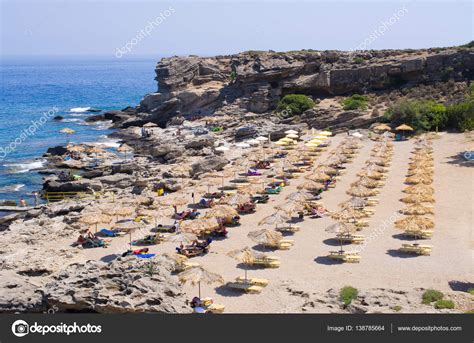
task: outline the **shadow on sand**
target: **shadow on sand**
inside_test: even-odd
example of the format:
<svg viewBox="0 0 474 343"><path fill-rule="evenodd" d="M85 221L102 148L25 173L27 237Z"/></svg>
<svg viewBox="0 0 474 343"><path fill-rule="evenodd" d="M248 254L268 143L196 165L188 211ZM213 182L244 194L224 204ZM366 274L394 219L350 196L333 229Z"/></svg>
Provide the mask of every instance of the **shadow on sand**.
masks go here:
<svg viewBox="0 0 474 343"><path fill-rule="evenodd" d="M470 282L456 281L449 281L448 283L450 287L453 291L467 292L470 289L474 289L474 283Z"/></svg>
<svg viewBox="0 0 474 343"><path fill-rule="evenodd" d="M320 256L316 258L315 257L314 261L319 264L330 265L335 265L342 264L342 262L337 261L330 258L326 256Z"/></svg>
<svg viewBox="0 0 474 343"><path fill-rule="evenodd" d="M387 254L393 257L404 258L415 258L420 256L422 255L411 254L398 251L400 250L395 249L391 249L387 251Z"/></svg>

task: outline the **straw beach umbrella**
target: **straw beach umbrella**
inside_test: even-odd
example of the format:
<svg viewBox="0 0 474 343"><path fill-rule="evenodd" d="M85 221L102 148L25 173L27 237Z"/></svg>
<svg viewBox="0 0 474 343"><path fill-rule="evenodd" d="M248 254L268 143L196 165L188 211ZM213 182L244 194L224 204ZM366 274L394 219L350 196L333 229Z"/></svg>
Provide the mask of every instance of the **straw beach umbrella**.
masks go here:
<svg viewBox="0 0 474 343"><path fill-rule="evenodd" d="M80 222L87 225L95 225L95 233L97 233L98 229L98 224L105 223L110 223L112 218L109 216L99 213L89 213L80 218Z"/></svg>
<svg viewBox="0 0 474 343"><path fill-rule="evenodd" d="M273 231L266 229L259 229L261 230L257 230L249 232L247 236L249 238L253 241L258 244L265 245L273 245L277 244L281 240L283 236L279 232Z"/></svg>
<svg viewBox="0 0 474 343"><path fill-rule="evenodd" d="M66 134L66 145L70 144L69 143L69 137L70 135L75 133L76 131L72 129L68 128L64 128L59 131L59 132L63 134Z"/></svg>
<svg viewBox="0 0 474 343"><path fill-rule="evenodd" d="M279 224L283 224L287 222L290 218L285 214L279 211L276 212L262 219L258 224L259 226L266 225L275 225L275 228L277 228Z"/></svg>
<svg viewBox="0 0 474 343"><path fill-rule="evenodd" d="M413 216L408 216L402 219L395 221L395 227L401 229L406 229L406 228L410 223L415 222L421 230L431 229L435 227L434 221L433 220L429 218L416 215L411 215Z"/></svg>
<svg viewBox="0 0 474 343"><path fill-rule="evenodd" d="M421 204L410 204L400 210L400 213L408 215L419 215L432 214L434 213L433 208L425 206Z"/></svg>
<svg viewBox="0 0 474 343"><path fill-rule="evenodd" d="M252 264L255 260L257 258L258 258L257 254L248 247L244 247L246 248L230 251L227 255L233 258L242 263L245 265L245 280L248 280L247 273L248 275L248 266Z"/></svg>
<svg viewBox="0 0 474 343"><path fill-rule="evenodd" d="M358 185L350 188L346 193L355 197L360 197L364 198L376 195L377 193L378 192L374 189L372 189L362 186L363 185Z"/></svg>
<svg viewBox="0 0 474 343"><path fill-rule="evenodd" d="M418 203L423 202L434 203L435 201L434 197L433 196L429 194L420 193L418 194L411 194L406 197L402 198L401 201L405 203Z"/></svg>
<svg viewBox="0 0 474 343"><path fill-rule="evenodd" d="M125 159L127 159L127 154L128 152L132 152L133 150L133 148L132 148L128 145L124 143L125 144L120 145L117 149L118 152L123 152L125 155Z"/></svg>
<svg viewBox="0 0 474 343"><path fill-rule="evenodd" d="M201 266L194 266L178 274L178 277L181 283L185 284L185 283L189 282L193 285L198 285L198 290L199 298L201 298L201 283L210 284L215 283L224 284L224 279L219 274L213 273L208 271Z"/></svg>
<svg viewBox="0 0 474 343"><path fill-rule="evenodd" d="M421 184L417 184L405 188L404 191L405 193L410 194L424 194L433 195L434 193L434 189L432 186L428 185Z"/></svg>
<svg viewBox="0 0 474 343"><path fill-rule="evenodd" d="M231 218L237 216L238 216L238 212L232 207L228 205L217 205L209 210L205 215L206 218L216 217L217 218Z"/></svg>
<svg viewBox="0 0 474 343"><path fill-rule="evenodd" d="M178 232L178 233L168 236L165 240L168 242L182 244L189 244L197 240L197 236L193 233L187 232Z"/></svg>
<svg viewBox="0 0 474 343"><path fill-rule="evenodd" d="M129 233L129 241L130 247L132 244L132 232L141 228L140 224L132 220L121 220L123 221L119 221L114 224L114 229Z"/></svg>

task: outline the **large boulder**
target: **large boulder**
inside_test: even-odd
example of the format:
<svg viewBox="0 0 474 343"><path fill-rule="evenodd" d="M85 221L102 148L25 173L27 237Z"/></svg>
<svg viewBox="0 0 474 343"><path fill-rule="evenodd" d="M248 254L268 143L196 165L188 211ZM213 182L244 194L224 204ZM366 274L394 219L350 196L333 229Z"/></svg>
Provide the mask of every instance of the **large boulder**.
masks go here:
<svg viewBox="0 0 474 343"><path fill-rule="evenodd" d="M171 275L170 270L159 264L150 265L148 261L130 257L120 259L108 264L96 261L89 261L85 263L72 264L59 273L52 282L46 285L43 290L48 307L57 308L64 312L128 313L152 312L163 313L191 313L191 308L185 305L186 298L182 291L177 277Z"/></svg>
<svg viewBox="0 0 474 343"><path fill-rule="evenodd" d="M82 180L66 182L59 182L55 180L47 180L43 185L43 190L47 192L89 192L92 190L97 191L101 191L102 187L101 183L94 180L86 180L82 179Z"/></svg>
<svg viewBox="0 0 474 343"><path fill-rule="evenodd" d="M223 169L227 165L229 161L223 157L217 156L208 156L196 162L191 165L191 176L194 177L207 172L215 171L219 171Z"/></svg>

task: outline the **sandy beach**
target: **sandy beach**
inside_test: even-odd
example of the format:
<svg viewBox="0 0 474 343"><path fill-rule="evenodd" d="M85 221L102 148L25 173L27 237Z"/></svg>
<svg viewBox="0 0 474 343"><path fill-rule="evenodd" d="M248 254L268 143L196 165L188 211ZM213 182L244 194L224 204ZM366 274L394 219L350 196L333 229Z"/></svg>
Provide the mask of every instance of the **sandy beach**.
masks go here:
<svg viewBox="0 0 474 343"><path fill-rule="evenodd" d="M360 250L361 260L358 264L342 264L334 263L326 257L330 250L338 250L338 244L330 240L335 234L324 230L336 222L329 217L314 219L306 218L300 224L301 230L288 238L294 239L294 246L288 251L272 250L271 255L280 257L281 267L277 269L249 269L248 276L269 279L269 284L260 295L249 295L234 292L222 286L202 285L202 295L214 298L217 303L225 304L227 313L260 313L301 312L307 295L320 294L349 285L357 288L362 292L366 290L381 289L415 293L422 288L433 288L445 291L451 291L450 282L468 282L473 279L473 242L472 238L473 188L473 169L453 163L455 155L467 148L463 134L442 133L433 142L434 156L435 222L434 237L427 243L433 245L432 256L418 256L402 255L396 250L405 242L400 235L401 231L392 225L383 225L392 217L398 219L402 217L398 212L403 206L402 201L405 175L407 171L410 154L414 146L413 140L395 142L392 163L387 174L387 179L378 196L380 202L375 207L375 215L371 217L369 226L360 232L367 237L379 229L370 241ZM209 254L191 259L206 268L223 276L226 281L232 281L235 277L244 275L243 267L227 255L229 251L246 247L259 248L246 236L249 232L258 228L257 223L264 217L274 213L274 206L283 204L287 195L297 190L297 186L303 181L302 177L294 180L278 195L272 196L268 204L258 204L256 213L241 216L241 226L230 228L228 238L213 241ZM346 192L364 166L375 143L365 138L354 160L350 162L334 188L324 192L322 201L327 209L334 211L338 209L338 204L350 198ZM110 260L113 255L122 253L128 245L129 237L114 238L107 249L84 249L73 260ZM331 152L346 136L338 135L331 138L331 145L317 158L316 162L325 160ZM159 254L175 251L176 244L165 242L151 247L149 252ZM196 295L196 286L185 285L184 289L189 300ZM57 246L67 246L71 244L70 238L52 243ZM321 308L315 307L313 311L328 311L327 307ZM170 224L173 220L165 220L163 224ZM428 307L419 311L430 311ZM140 238L138 232L133 238Z"/></svg>

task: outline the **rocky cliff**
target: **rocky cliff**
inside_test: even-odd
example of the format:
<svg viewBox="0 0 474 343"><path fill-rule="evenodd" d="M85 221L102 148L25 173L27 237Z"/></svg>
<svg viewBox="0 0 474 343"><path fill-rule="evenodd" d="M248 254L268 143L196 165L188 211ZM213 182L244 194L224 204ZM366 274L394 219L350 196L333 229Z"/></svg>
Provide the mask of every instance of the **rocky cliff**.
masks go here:
<svg viewBox="0 0 474 343"><path fill-rule="evenodd" d="M136 109L137 114L126 122L125 127L142 123L140 122L152 121L164 126L169 119L180 114L188 116L218 114L268 113L273 110L281 96L292 93L302 93L321 99L350 94L355 92L364 93L370 92L381 93L393 90L421 85L427 85L449 81L460 82L474 79L474 48L453 48L414 50L389 50L354 53L334 51L304 51L280 53L274 52L246 52L230 56L200 57L193 56L164 58L156 66L156 77L159 87L159 92L146 95Z"/></svg>

